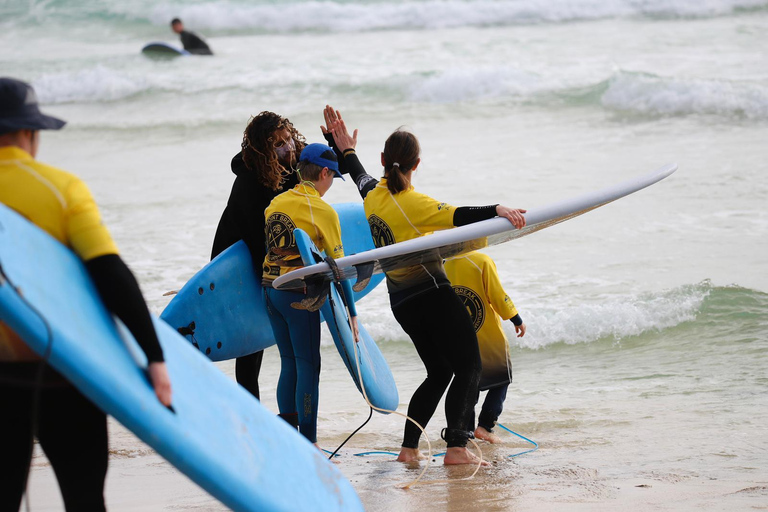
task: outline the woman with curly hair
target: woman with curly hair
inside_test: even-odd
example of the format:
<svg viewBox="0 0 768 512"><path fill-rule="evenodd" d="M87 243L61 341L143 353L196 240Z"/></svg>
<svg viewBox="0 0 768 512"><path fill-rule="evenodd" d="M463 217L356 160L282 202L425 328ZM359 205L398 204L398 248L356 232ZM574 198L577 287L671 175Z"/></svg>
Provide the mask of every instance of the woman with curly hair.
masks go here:
<svg viewBox="0 0 768 512"><path fill-rule="evenodd" d="M237 241L243 240L250 251L256 276L262 276L261 265L265 257L265 210L273 198L282 192L292 188L300 182L294 169L299 154L306 144L305 139L294 127L289 120L272 112L264 111L251 119L244 132L241 150L232 160L231 169L236 176L227 205L218 224L211 255L212 259ZM235 370L237 382L259 399L258 377L263 357L263 351L236 359Z"/></svg>

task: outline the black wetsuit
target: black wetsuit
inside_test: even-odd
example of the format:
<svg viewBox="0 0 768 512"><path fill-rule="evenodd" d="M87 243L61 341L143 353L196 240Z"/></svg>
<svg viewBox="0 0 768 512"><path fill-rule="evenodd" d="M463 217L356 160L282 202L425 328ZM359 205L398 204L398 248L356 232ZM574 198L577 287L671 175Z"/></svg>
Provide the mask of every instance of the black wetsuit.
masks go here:
<svg viewBox="0 0 768 512"><path fill-rule="evenodd" d="M237 176L233 185L227 205L219 222L213 244L211 259L242 238L250 252L256 276L260 279L266 251L264 211L274 197L298 184L297 173L289 173L280 190L274 191L262 183L257 172L249 169L242 160L242 154L238 153L231 161L232 172ZM237 358L235 369L237 382L258 398L260 397L258 380L264 351L259 351L250 355Z"/></svg>
<svg viewBox="0 0 768 512"><path fill-rule="evenodd" d="M180 34L182 44L185 50L193 54L200 55L213 55L213 53L207 44L198 36L195 33L187 31L182 31Z"/></svg>
<svg viewBox="0 0 768 512"><path fill-rule="evenodd" d="M482 367L476 334L469 314L446 278L427 290L418 285L390 296L393 314L398 322L411 339L427 371L427 377L413 394L408 409L409 416L425 427L431 418L442 396L448 388L445 404L447 427L445 437L448 447L462 447L466 445L470 432L474 430L474 411ZM342 154L333 146L331 138L325 137L340 155L340 168L352 177L363 200L380 182L366 173L354 150L348 150ZM456 226L482 221L496 216L495 205L475 207L460 207L455 210L453 221ZM402 446L408 448L417 448L421 432L412 422L406 421Z"/></svg>

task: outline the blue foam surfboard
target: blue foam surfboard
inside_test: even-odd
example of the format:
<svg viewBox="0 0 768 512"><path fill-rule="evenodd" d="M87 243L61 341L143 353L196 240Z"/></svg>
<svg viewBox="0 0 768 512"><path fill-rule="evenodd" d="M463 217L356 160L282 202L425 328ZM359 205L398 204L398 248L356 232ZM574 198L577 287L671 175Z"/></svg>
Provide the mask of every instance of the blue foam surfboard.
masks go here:
<svg viewBox="0 0 768 512"><path fill-rule="evenodd" d="M152 42L145 45L142 49L142 53L148 56L155 57L164 57L171 58L169 57L188 56L192 54L183 49L164 42Z"/></svg>
<svg viewBox="0 0 768 512"><path fill-rule="evenodd" d="M238 511L363 510L362 504L348 481L315 447L224 374L164 322L156 320L155 325L164 353L173 389L173 413L159 403L144 373L145 357L126 329L118 327L102 304L84 266L70 250L5 206L0 206L0 319L20 335L35 352L48 355L49 363L103 410L114 417L196 483L227 506Z"/></svg>
<svg viewBox="0 0 768 512"><path fill-rule="evenodd" d="M217 361L243 356L270 347L275 343L264 301L264 294L254 270L250 254L244 242L240 241L221 253L190 279L166 307L159 317L183 334L194 345L212 360ZM342 230L342 243L346 255L371 250L374 246L362 204L358 203L335 204ZM355 293L356 301L364 296L385 278L383 274L373 277L364 290Z"/></svg>
<svg viewBox="0 0 768 512"><path fill-rule="evenodd" d="M372 405L388 411L395 410L399 403L398 391L391 371L379 348L358 318L359 340L357 347L362 379L358 376L358 370L355 358L355 343L346 310L339 291L335 284L331 284L329 296L321 308L321 313L329 329L341 357L358 389L362 392L361 385L365 387L365 394ZM322 259L322 255L308 235L302 229L296 229L292 232L304 265L314 264L316 256Z"/></svg>

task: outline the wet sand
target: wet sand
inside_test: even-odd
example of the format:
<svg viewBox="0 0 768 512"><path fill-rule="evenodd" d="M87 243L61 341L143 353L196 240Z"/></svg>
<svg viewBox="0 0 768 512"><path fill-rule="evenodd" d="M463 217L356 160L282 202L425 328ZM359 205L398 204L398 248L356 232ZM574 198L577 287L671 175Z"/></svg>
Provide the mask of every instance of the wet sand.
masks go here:
<svg viewBox="0 0 768 512"><path fill-rule="evenodd" d="M337 466L352 482L369 512L389 512L395 510L464 512L471 511L612 511L616 510L709 511L768 510L768 477L758 481L713 479L704 475L639 471L631 478L613 478L616 460L606 459L600 467L579 462L578 452L573 452L565 464L557 449L548 447L546 438L537 452L508 460L507 455L528 448L523 442L498 445L481 444L484 455L493 465L481 469L473 479L467 480L474 467L444 467L440 458L434 457L421 483L407 490L400 488L418 476L420 468L417 464L400 464L389 456L354 456L368 448L353 443L341 450ZM228 510L165 461L119 425L110 419L110 432L119 444L133 444L133 449L112 450L106 488L107 507L112 511L183 510ZM31 511L62 511L62 503L53 472L44 455L36 449L29 489ZM435 449L440 451L445 445L436 444ZM396 450L395 446L375 449Z"/></svg>

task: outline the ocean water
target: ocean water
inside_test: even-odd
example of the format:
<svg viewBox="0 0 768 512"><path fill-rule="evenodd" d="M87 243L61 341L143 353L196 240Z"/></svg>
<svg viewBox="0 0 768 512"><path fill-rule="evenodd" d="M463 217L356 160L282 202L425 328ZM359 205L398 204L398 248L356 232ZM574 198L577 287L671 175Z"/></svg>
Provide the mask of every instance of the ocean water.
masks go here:
<svg viewBox="0 0 768 512"><path fill-rule="evenodd" d="M768 2L755 0L635 0L223 1L7 0L0 5L0 73L33 82L46 111L70 121L62 132L43 134L39 159L80 175L88 182L127 262L136 273L152 311L159 313L169 300L162 293L178 288L208 260L214 231L234 178L228 168L250 116L267 109L289 117L309 141L321 141L322 108L332 103L359 132L358 153L371 174L380 175L379 153L390 131L404 125L419 137L424 154L414 185L427 194L456 205L501 203L516 207L539 206L644 173L669 162L678 162L679 172L655 186L569 222L488 250L529 329L526 337L512 339L515 377L500 422L541 444L538 452L507 460L526 443L482 448L495 465L466 482L463 473L434 464L426 479L450 478L456 482L421 486L406 494L393 488L417 473L387 459L351 457L358 450L398 450L403 419L379 414L342 450L339 467L350 476L369 510L390 508L514 510L614 507L631 498L622 482L668 489L670 496L653 503L657 510L750 509L768 504L768 378ZM321 383L320 443L332 450L366 418L368 410L325 337ZM383 287L359 304L360 315L390 362L398 382L403 413L424 369L391 313ZM151 60L138 52L150 40L177 42L167 23L176 15L208 41L216 57ZM274 392L279 371L277 350L269 350L262 379L265 406L275 409ZM146 447L114 425L113 456L147 457ZM359 201L353 185L338 182L325 197L331 202ZM434 444L445 421L440 408L427 431ZM231 363L218 364L231 375Z"/></svg>

